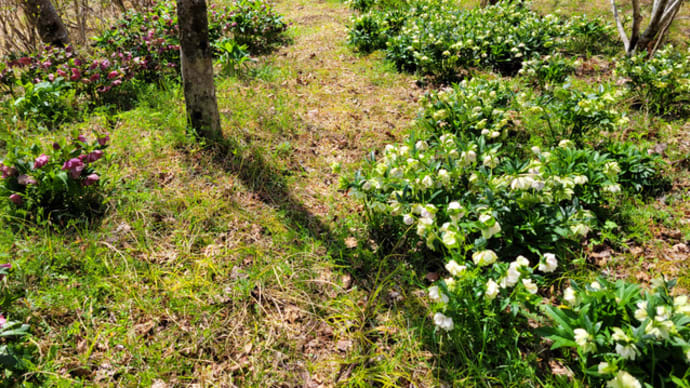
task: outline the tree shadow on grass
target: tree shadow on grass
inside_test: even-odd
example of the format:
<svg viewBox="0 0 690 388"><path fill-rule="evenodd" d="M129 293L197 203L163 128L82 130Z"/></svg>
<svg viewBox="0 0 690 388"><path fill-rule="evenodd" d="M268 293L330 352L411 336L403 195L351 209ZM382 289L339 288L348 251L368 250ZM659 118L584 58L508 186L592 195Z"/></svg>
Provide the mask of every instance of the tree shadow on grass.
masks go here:
<svg viewBox="0 0 690 388"><path fill-rule="evenodd" d="M231 139L227 139L211 148L213 162L221 169L238 177L247 188L255 193L262 202L275 209L285 213L290 227L307 232L310 237L323 243L329 251L342 245L342 239L337 239L333 230L308 208L291 190L285 177L286 173L275 166L265 158L261 151L250 146L244 146Z"/></svg>

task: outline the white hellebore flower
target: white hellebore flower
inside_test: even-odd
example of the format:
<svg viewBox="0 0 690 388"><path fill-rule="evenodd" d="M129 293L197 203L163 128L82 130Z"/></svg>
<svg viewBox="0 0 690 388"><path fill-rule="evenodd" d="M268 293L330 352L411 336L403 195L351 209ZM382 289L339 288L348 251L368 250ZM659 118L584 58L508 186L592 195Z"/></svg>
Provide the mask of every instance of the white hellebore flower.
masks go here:
<svg viewBox="0 0 690 388"><path fill-rule="evenodd" d="M593 290L601 290L601 285L596 281L595 281L591 283L590 286Z"/></svg>
<svg viewBox="0 0 690 388"><path fill-rule="evenodd" d="M452 318L448 317L441 313L436 313L433 318L434 322L435 325L440 328L447 331L451 331L453 329L454 325Z"/></svg>
<svg viewBox="0 0 690 388"><path fill-rule="evenodd" d="M520 267L525 267L529 266L530 263L528 259L521 255L517 257L515 261L516 265Z"/></svg>
<svg viewBox="0 0 690 388"><path fill-rule="evenodd" d="M568 148L572 146L572 141L568 139L564 139L559 142L558 147L563 148Z"/></svg>
<svg viewBox="0 0 690 388"><path fill-rule="evenodd" d="M523 279L522 282L528 292L532 294L536 294L538 290L538 288L536 284L531 280L533 279Z"/></svg>
<svg viewBox="0 0 690 388"><path fill-rule="evenodd" d="M444 245L448 248L452 248L456 246L457 246L457 233L453 231L447 231L442 234L442 238L441 240Z"/></svg>
<svg viewBox="0 0 690 388"><path fill-rule="evenodd" d="M578 301L575 291L572 287L567 287L564 291L563 295L564 299L568 304L572 305L576 305Z"/></svg>
<svg viewBox="0 0 690 388"><path fill-rule="evenodd" d="M535 146L531 147L531 150L535 155L539 155L541 152L540 148L538 146Z"/></svg>
<svg viewBox="0 0 690 388"><path fill-rule="evenodd" d="M622 370L617 373L615 378L611 380L607 383L607 388L642 388L641 384L635 377L631 375L627 372Z"/></svg>
<svg viewBox="0 0 690 388"><path fill-rule="evenodd" d="M590 228L586 225L582 223L577 223L579 224L573 225L570 228L573 233L582 237L586 237L586 235L590 232Z"/></svg>
<svg viewBox="0 0 690 388"><path fill-rule="evenodd" d="M476 265L481 266L487 266L492 264L496 262L497 256L495 252L491 250L486 250L482 251L475 252L472 256L473 261Z"/></svg>
<svg viewBox="0 0 690 388"><path fill-rule="evenodd" d="M512 180L511 185L511 189L514 190L526 190L532 188L534 184L535 180L532 178L528 176L521 176Z"/></svg>
<svg viewBox="0 0 690 388"><path fill-rule="evenodd" d="M410 214L405 214L403 217L403 221L405 225L411 225L415 222L415 218Z"/></svg>
<svg viewBox="0 0 690 388"><path fill-rule="evenodd" d="M639 352L636 346L633 344L624 345L620 344L616 344L615 349L616 353L618 353L623 359L630 360L635 360L635 359Z"/></svg>
<svg viewBox="0 0 690 388"><path fill-rule="evenodd" d="M588 333L585 329L579 328L574 330L574 339L576 343L581 349L583 353L587 353L592 352L596 350L596 345L593 341L594 339L592 335Z"/></svg>
<svg viewBox="0 0 690 388"><path fill-rule="evenodd" d="M417 142L416 141L415 148L419 151L423 151L428 149L429 147L426 141L421 141L421 140Z"/></svg>
<svg viewBox="0 0 690 388"><path fill-rule="evenodd" d="M449 300L448 296L441 292L440 288L437 286L433 286L429 288L429 296L432 300L436 302L440 302L444 304L448 303Z"/></svg>
<svg viewBox="0 0 690 388"><path fill-rule="evenodd" d="M618 193L622 190L621 189L620 185L616 184L611 184L609 185L603 186L602 190L613 194Z"/></svg>
<svg viewBox="0 0 690 388"><path fill-rule="evenodd" d="M444 185L448 185L450 182L450 176L447 170L443 169L440 169L437 174L440 182Z"/></svg>
<svg viewBox="0 0 690 388"><path fill-rule="evenodd" d="M553 253L547 253L543 255L544 259L539 265L538 269L543 272L548 273L554 272L557 268L558 264L556 257Z"/></svg>
<svg viewBox="0 0 690 388"><path fill-rule="evenodd" d="M573 182L577 185L582 185L587 183L588 181L588 177L583 175L578 175L573 178Z"/></svg>
<svg viewBox="0 0 690 388"><path fill-rule="evenodd" d="M462 265L460 265L454 260L452 260L446 264L445 267L448 272L452 275L454 276L458 276L458 277L462 275L466 269L466 266Z"/></svg>
<svg viewBox="0 0 690 388"><path fill-rule="evenodd" d="M491 300L495 299L499 292L499 288L497 283L490 279L487 283L486 285L487 289L486 288L485 296L490 300Z"/></svg>
<svg viewBox="0 0 690 388"><path fill-rule="evenodd" d="M499 223L492 216L488 214L483 214L479 217L479 221L483 224L483 228L481 229L482 235L486 240L490 238L501 231L501 227Z"/></svg>
<svg viewBox="0 0 690 388"><path fill-rule="evenodd" d="M614 327L613 330L612 338L614 341L621 342L630 342L630 338L622 329L618 327Z"/></svg>
<svg viewBox="0 0 690 388"><path fill-rule="evenodd" d="M600 362L597 369L599 374L611 374L615 371L615 367L613 367L607 362Z"/></svg>
<svg viewBox="0 0 690 388"><path fill-rule="evenodd" d="M647 305L647 301L641 301L637 303L637 308L635 312L634 311L634 316L637 320L641 322L648 318Z"/></svg>
<svg viewBox="0 0 690 388"><path fill-rule="evenodd" d="M433 187L434 183L433 180L430 175L428 175L424 177L421 182L422 186L427 189Z"/></svg>

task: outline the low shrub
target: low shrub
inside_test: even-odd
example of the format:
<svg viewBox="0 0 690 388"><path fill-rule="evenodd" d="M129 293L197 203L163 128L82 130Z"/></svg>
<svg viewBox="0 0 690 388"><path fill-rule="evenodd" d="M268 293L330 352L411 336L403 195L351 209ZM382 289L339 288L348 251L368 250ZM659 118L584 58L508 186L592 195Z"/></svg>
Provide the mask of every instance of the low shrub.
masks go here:
<svg viewBox="0 0 690 388"><path fill-rule="evenodd" d="M399 10L376 11L354 18L348 40L362 51L368 51L387 46L387 56L399 69L434 76L444 80L458 79L458 73L478 66L490 68L505 74L517 73L525 59L537 54L547 54L553 50L553 41L562 35L562 28L557 18L551 15L543 17L531 11L520 2L499 4L495 6L465 10L459 8L449 1L415 1L404 12ZM399 28L390 20L405 21Z"/></svg>
<svg viewBox="0 0 690 388"><path fill-rule="evenodd" d="M611 282L601 278L590 284L581 285L571 281L571 286L564 291L564 304L557 306L545 305L544 310L553 325L539 331L553 342L552 349L563 349L565 355L574 360L584 381L592 386L633 387L652 386L686 386L690 373L690 304L687 296L671 296L670 291L675 282L656 281L651 290L643 291L640 286L622 281Z"/></svg>
<svg viewBox="0 0 690 388"><path fill-rule="evenodd" d="M216 41L225 36L232 38L240 45L246 45L249 51L256 54L269 51L277 44L285 39L283 34L289 25L284 21L283 16L277 13L270 2L265 0L234 0L232 5L221 8L212 7L209 24L209 33L212 41Z"/></svg>
<svg viewBox="0 0 690 388"><path fill-rule="evenodd" d="M576 68L576 61L566 57L559 53L554 53L556 54L533 58L523 63L523 67L517 72L526 79L533 85L543 88L548 88L554 85L561 84L566 80L566 78L574 72Z"/></svg>
<svg viewBox="0 0 690 388"><path fill-rule="evenodd" d="M248 62L252 61L246 45L242 45L231 39L223 39L223 40L216 42L214 46L216 51L218 52L218 63L220 63L223 73L234 76L240 76L246 73Z"/></svg>
<svg viewBox="0 0 690 388"><path fill-rule="evenodd" d="M621 60L616 70L616 74L625 79L630 95L637 105L641 106L658 115L683 116L690 113L690 53L681 53L672 46L668 46L656 52L650 59L645 52Z"/></svg>
<svg viewBox="0 0 690 388"><path fill-rule="evenodd" d="M62 142L54 142L50 150L45 150L36 144L28 146L9 145L7 154L0 164L2 175L0 182L0 202L11 218L30 219L38 222L49 219L61 223L73 218L100 214L102 205L101 176L94 165L103 157L109 139L107 135L99 135L90 143L84 135L73 134L75 138Z"/></svg>
<svg viewBox="0 0 690 388"><path fill-rule="evenodd" d="M601 54L605 54L612 55L619 51L619 43L613 26L605 22L600 18L590 18L585 15L570 18L566 23L565 28L568 32L568 38L563 40L562 46L568 53L587 56Z"/></svg>
<svg viewBox="0 0 690 388"><path fill-rule="evenodd" d="M75 96L75 90L69 88L69 86L63 79L59 78L52 82L42 82L35 84L30 82L23 85L24 95L16 99L13 103L14 112L16 113L15 119L19 119L50 129L56 128L63 122L71 121L77 112Z"/></svg>

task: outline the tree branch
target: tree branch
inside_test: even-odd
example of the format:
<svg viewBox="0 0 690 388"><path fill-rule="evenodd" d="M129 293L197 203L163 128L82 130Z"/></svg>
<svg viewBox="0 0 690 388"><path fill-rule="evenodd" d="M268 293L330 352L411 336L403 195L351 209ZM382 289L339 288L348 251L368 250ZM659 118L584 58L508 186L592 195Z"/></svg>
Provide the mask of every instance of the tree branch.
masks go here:
<svg viewBox="0 0 690 388"><path fill-rule="evenodd" d="M611 0L611 3L613 15L616 22L617 27L620 37L623 42L626 53L630 53L630 42L625 31L619 15L615 0Z"/></svg>
<svg viewBox="0 0 690 388"><path fill-rule="evenodd" d="M632 31L630 39L630 46L634 51L639 40L640 32L640 26L643 18L641 13L640 8L639 0L632 0L633 12L633 20Z"/></svg>

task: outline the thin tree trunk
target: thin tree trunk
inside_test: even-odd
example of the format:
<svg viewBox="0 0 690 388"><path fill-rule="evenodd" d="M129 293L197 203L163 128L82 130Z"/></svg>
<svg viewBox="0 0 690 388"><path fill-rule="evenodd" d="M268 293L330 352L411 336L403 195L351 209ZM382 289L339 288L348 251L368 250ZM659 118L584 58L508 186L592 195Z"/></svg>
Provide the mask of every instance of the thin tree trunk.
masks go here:
<svg viewBox="0 0 690 388"><path fill-rule="evenodd" d="M207 8L205 0L176 0L177 4L178 22L180 33L182 75L186 108L188 120L198 134L212 141L217 141L223 138L220 122L215 91L212 56L212 52L208 36L208 25Z"/></svg>
<svg viewBox="0 0 690 388"><path fill-rule="evenodd" d="M28 17L33 25L36 27L43 42L49 44L59 47L64 47L69 44L69 35L64 24L50 0L25 0L24 4Z"/></svg>

